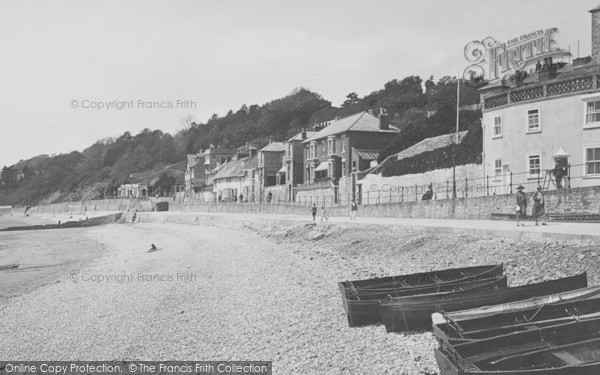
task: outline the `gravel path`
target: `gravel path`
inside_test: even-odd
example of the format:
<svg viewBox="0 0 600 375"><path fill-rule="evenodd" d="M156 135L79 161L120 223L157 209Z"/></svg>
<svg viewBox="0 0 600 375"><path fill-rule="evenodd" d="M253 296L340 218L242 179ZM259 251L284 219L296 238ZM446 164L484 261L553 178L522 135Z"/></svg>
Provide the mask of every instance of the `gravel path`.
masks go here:
<svg viewBox="0 0 600 375"><path fill-rule="evenodd" d="M387 335L383 326L351 329L347 326L337 287L338 276L328 264L307 256L297 244L277 244L277 240L256 235L249 231L171 224L144 223L134 226L114 225L88 230L88 235L109 247L104 255L79 273L20 297L12 298L0 313L0 351L6 359L102 359L129 360L133 359L262 360L273 360L275 374L344 374L355 373L434 374L436 367L430 354L435 344L430 333ZM94 275L120 275L123 282L95 282L88 280ZM162 275L165 281L139 281L139 275ZM177 274L196 278L192 281L177 280ZM150 243L156 244L160 251L147 253ZM131 280L125 279L125 275L133 275Z"/></svg>

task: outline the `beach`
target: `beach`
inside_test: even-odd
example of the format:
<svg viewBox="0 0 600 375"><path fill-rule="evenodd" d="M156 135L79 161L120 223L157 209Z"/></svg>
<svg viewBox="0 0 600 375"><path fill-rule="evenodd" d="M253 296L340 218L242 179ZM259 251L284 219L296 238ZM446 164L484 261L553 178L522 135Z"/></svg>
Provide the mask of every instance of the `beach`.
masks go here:
<svg viewBox="0 0 600 375"><path fill-rule="evenodd" d="M254 226L232 220L229 225L209 226L151 221L133 224L113 224L100 227L38 231L21 238L23 242L40 244L45 240L53 247L70 249L69 262L53 268L53 281L5 300L0 311L0 350L6 358L21 360L258 360L273 361L274 374L338 374L361 373L402 374L434 374L438 371L432 354L436 343L431 331L386 334L382 325L349 329L336 282L343 280L398 274L434 269L504 262L511 285L537 281L578 273L590 267L589 280L597 280L597 244L426 233L388 228L361 228L349 224L307 223ZM97 243L96 250L75 261L72 254ZM147 252L154 243L158 251ZM586 254L587 260L579 259L580 254Z"/></svg>

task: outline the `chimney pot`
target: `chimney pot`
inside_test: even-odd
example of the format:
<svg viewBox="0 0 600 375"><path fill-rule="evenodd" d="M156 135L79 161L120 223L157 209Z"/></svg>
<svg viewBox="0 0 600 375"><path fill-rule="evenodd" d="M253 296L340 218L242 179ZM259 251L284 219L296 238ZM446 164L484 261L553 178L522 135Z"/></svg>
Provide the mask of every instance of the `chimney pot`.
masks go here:
<svg viewBox="0 0 600 375"><path fill-rule="evenodd" d="M590 9L592 27L591 31L592 53L592 59L596 59L600 50L600 6L598 6L591 10Z"/></svg>
<svg viewBox="0 0 600 375"><path fill-rule="evenodd" d="M380 130L389 130L390 119L385 110L385 108L381 108L380 110L379 117L379 126Z"/></svg>

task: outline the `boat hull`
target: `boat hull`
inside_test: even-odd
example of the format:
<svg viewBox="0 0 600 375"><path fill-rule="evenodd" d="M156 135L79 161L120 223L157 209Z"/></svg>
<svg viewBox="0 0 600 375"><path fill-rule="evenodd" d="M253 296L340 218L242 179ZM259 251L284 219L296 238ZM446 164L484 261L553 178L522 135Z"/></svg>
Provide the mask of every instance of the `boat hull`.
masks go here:
<svg viewBox="0 0 600 375"><path fill-rule="evenodd" d="M571 277L534 284L510 288L495 288L495 290L474 290L447 294L438 296L434 295L414 296L394 298L388 301L381 301L379 305L379 312L388 332L398 332L410 330L423 330L431 328L431 314L440 311L449 312L478 307L521 300L550 294L554 294L587 287L587 274L582 274Z"/></svg>
<svg viewBox="0 0 600 375"><path fill-rule="evenodd" d="M347 315L349 327L353 327L381 323L381 317L379 311L379 305L381 300L377 299L359 300L347 299L343 299L343 305ZM404 298L409 298L416 295L428 295L428 293L443 294L448 294L458 290L474 290L498 288L506 288L507 284L506 277L496 277L491 279L461 282L443 284L432 288L422 288L406 290L401 293L405 294Z"/></svg>

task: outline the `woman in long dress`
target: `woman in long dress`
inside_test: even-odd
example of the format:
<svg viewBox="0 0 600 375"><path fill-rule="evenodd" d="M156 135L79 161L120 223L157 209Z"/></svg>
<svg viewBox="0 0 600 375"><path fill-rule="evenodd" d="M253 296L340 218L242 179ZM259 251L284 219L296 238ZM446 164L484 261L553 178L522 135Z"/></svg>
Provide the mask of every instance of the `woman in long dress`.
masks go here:
<svg viewBox="0 0 600 375"><path fill-rule="evenodd" d="M524 188L521 184L517 187L516 200L516 210L517 226L524 226L526 225L520 221L526 219L527 199L525 193L523 192Z"/></svg>
<svg viewBox="0 0 600 375"><path fill-rule="evenodd" d="M538 186L536 192L533 197L533 216L535 221L535 225L539 225L538 221L541 216L542 221L542 225L546 225L545 220L545 201L541 186Z"/></svg>

